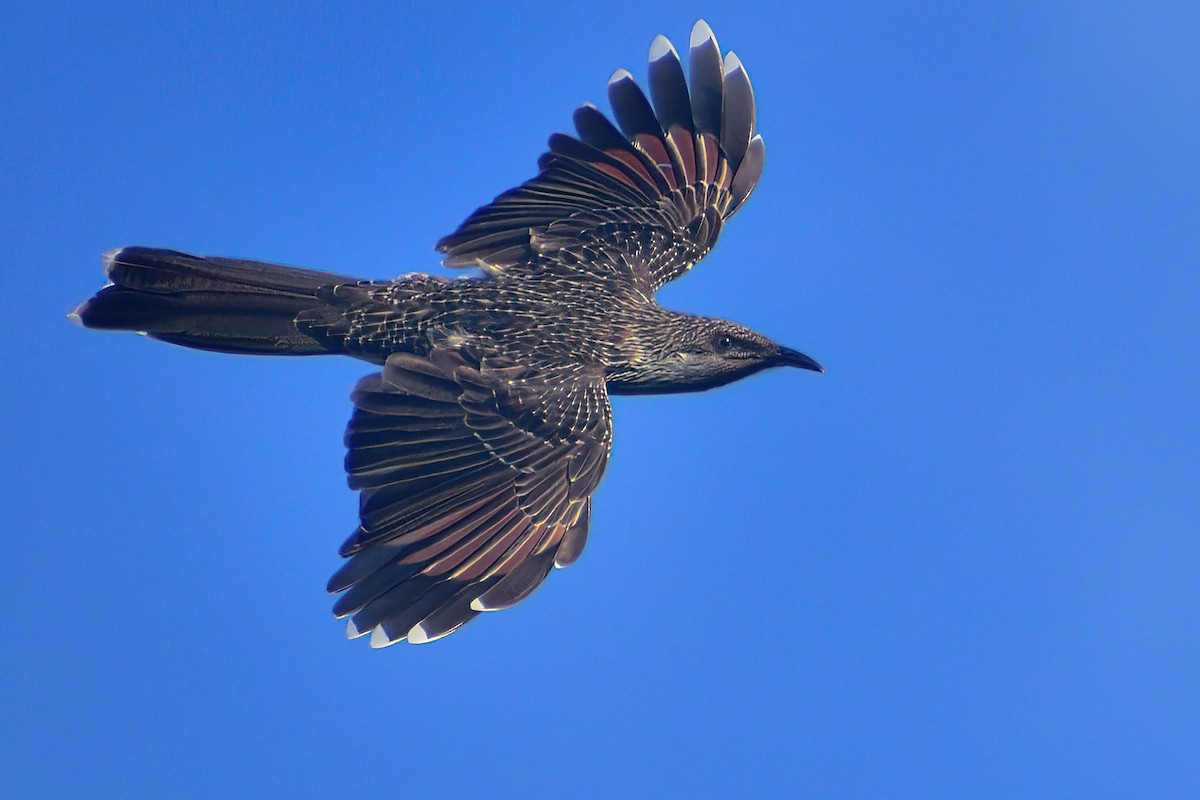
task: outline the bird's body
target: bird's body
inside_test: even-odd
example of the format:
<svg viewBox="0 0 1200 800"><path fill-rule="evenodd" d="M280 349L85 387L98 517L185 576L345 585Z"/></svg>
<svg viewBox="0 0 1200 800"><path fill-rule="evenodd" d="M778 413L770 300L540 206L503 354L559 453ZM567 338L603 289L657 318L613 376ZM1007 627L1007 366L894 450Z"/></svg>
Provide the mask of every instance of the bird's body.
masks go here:
<svg viewBox="0 0 1200 800"><path fill-rule="evenodd" d="M325 345L380 364L394 351L427 353L430 348L474 342L494 348L501 354L544 371L595 369L607 374L638 358L629 345L637 339L632 333L663 322L670 316L654 301L653 295L638 289L632 282L608 279L585 271L560 269L538 275L505 275L451 280L424 275L411 275L392 281L336 286L329 299L336 312L312 319L308 332Z"/></svg>
<svg viewBox="0 0 1200 800"><path fill-rule="evenodd" d="M724 222L744 201L758 180L764 149L754 130L754 98L744 71L732 53L723 61L707 24L693 29L690 92L675 51L661 36L651 45L651 103L623 70L608 85L620 130L589 104L575 112L579 138L555 135L537 176L479 209L439 245L449 266L481 266L483 276L453 279L414 274L391 281L360 280L337 274L133 246L106 255L107 286L75 312L87 327L133 330L179 345L233 353L307 355L346 354L383 367L358 383L347 438L350 485L360 491L360 525L341 548L348 560L329 583L352 636L372 632L372 645L431 640L454 630L483 610L508 607L533 591L550 569L574 562L586 539L591 499L612 445L608 394L663 393L709 389L777 364L821 370L815 361L736 323L670 311L657 304L654 291L708 254Z"/></svg>

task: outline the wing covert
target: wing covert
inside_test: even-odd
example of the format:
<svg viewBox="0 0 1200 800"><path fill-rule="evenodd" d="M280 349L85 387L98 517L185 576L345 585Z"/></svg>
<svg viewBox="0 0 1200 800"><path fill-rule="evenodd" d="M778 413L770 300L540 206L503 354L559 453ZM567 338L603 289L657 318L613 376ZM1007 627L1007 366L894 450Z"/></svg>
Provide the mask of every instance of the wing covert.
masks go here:
<svg viewBox="0 0 1200 800"><path fill-rule="evenodd" d="M666 38L659 35L650 46L649 99L627 71L619 69L609 80L608 91L616 125L587 103L574 113L576 136L552 135L535 178L507 191L473 213L454 232L437 242L446 266L477 267L496 272L523 267L535 269L547 262L581 264L592 270L635 270L655 289L685 272L711 250L725 221L745 202L760 177L765 151L762 138L756 134L754 93L740 60L731 52L723 59L712 31L702 19L693 28L690 43L690 87L676 50Z"/></svg>

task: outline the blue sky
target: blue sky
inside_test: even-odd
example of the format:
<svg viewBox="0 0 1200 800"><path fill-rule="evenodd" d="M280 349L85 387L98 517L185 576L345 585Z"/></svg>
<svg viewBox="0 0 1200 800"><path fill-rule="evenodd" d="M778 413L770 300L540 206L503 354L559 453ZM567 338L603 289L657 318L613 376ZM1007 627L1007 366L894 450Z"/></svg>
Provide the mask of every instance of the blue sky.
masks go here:
<svg viewBox="0 0 1200 800"><path fill-rule="evenodd" d="M0 27L3 310L8 332L3 382L6 556L0 569L5 618L0 789L6 796L478 796L1195 797L1200 790L1200 420L1200 148L1200 14L1192 3L663 3L439 5L19 4ZM356 512L340 468L349 388L367 367L346 359L267 360L214 355L70 327L64 313L101 285L100 252L127 243L248 257L380 277L437 268L432 244L479 204L530 175L545 140L622 65L640 78L655 33L682 43L699 15L742 57L756 88L768 159L762 184L708 261L662 294L664 305L736 319L820 359L828 375L775 371L705 395L617 399L614 450L584 557L522 604L430 646L378 650L344 639L323 589Z"/></svg>

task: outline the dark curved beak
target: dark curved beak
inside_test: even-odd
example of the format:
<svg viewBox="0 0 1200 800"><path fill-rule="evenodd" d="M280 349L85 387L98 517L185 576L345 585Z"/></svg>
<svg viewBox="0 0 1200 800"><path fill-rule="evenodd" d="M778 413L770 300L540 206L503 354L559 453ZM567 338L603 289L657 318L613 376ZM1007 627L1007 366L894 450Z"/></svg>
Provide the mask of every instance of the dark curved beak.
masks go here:
<svg viewBox="0 0 1200 800"><path fill-rule="evenodd" d="M772 365L791 366L806 369L821 373L825 372L824 368L815 360L801 352L781 345Z"/></svg>

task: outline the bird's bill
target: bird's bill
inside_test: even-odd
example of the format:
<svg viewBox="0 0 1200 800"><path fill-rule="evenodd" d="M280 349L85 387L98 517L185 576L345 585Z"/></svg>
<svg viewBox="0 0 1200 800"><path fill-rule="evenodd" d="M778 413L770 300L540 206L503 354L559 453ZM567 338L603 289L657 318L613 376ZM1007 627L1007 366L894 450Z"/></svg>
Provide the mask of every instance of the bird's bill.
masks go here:
<svg viewBox="0 0 1200 800"><path fill-rule="evenodd" d="M821 373L825 372L824 368L816 361L802 352L781 345L774 361L774 365L785 366L792 366L810 370Z"/></svg>

